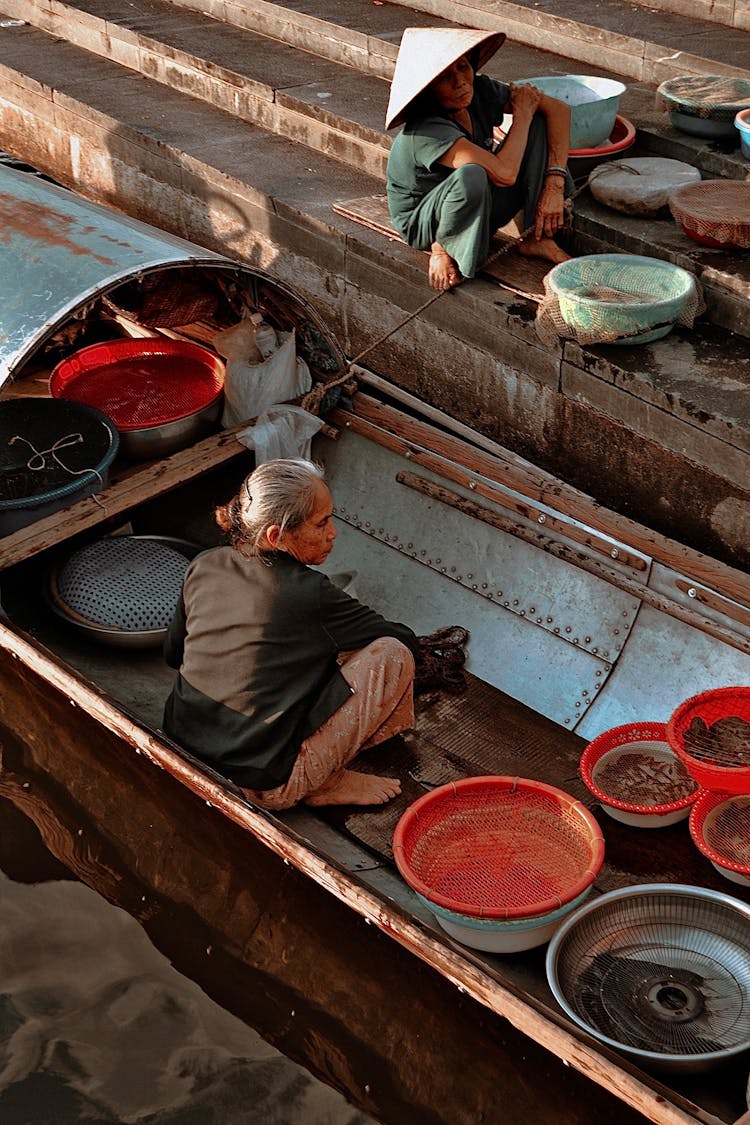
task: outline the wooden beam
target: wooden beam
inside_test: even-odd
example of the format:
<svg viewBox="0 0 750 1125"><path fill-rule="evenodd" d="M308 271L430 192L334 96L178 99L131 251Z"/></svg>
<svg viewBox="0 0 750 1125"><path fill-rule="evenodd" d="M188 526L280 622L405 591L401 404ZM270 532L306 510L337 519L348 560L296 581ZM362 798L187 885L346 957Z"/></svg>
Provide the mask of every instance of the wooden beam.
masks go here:
<svg viewBox="0 0 750 1125"><path fill-rule="evenodd" d="M189 449L178 452L160 461L139 466L98 494L86 498L66 509L48 516L7 536L0 540L0 571L50 548L83 531L100 525L130 510L141 503L167 493L176 487L242 455L250 456L250 451L237 441L236 434L251 423L247 423L207 438Z"/></svg>
<svg viewBox="0 0 750 1125"><path fill-rule="evenodd" d="M363 394L356 394L353 412L333 411L333 421L342 426L354 429L358 420L365 420L401 439L401 448L419 447L461 465L470 473L476 473L544 504L606 535L745 606L750 606L750 576L702 553L668 538L600 505L590 497L537 468L511 452L489 454L400 411ZM426 463L414 448L409 458L415 463ZM379 440L375 429L367 432L373 440Z"/></svg>

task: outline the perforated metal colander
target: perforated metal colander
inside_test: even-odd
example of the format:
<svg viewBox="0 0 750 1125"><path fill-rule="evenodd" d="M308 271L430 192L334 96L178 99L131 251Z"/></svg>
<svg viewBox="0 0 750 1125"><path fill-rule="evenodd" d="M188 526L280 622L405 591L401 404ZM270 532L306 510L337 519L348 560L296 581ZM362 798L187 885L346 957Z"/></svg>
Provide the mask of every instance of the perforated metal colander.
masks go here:
<svg viewBox="0 0 750 1125"><path fill-rule="evenodd" d="M570 1018L600 1040L641 1060L671 1070L700 1070L750 1048L750 907L731 897L698 887L665 884L637 886L608 894L583 907L563 923L548 949L547 974L553 993Z"/></svg>
<svg viewBox="0 0 750 1125"><path fill-rule="evenodd" d="M53 608L66 620L96 639L131 646L158 644L164 637L179 599L183 578L191 557L197 553L199 547L177 540L145 536L119 536L98 540L76 551L54 571L50 578L50 592Z"/></svg>

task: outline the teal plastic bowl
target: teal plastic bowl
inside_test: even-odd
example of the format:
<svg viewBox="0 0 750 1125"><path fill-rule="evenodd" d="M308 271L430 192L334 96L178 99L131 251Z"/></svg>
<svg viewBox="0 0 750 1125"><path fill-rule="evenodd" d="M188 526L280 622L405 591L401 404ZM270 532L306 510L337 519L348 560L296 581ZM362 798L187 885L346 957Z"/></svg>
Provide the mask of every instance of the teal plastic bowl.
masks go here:
<svg viewBox="0 0 750 1125"><path fill-rule="evenodd" d="M746 160L750 160L750 107L739 112L734 119L734 124L740 135L740 140L741 154Z"/></svg>
<svg viewBox="0 0 750 1125"><path fill-rule="evenodd" d="M618 112L619 100L626 87L623 83L611 79L582 75L565 75L528 78L519 82L534 85L546 94L569 105L571 109L571 127L570 150L593 148L604 144L611 136Z"/></svg>
<svg viewBox="0 0 750 1125"><path fill-rule="evenodd" d="M682 313L695 298L696 290L695 279L688 271L659 259L629 254L602 254L578 257L556 265L547 276L547 284L558 300L561 317L574 336L588 341L626 345L648 343L666 336Z"/></svg>

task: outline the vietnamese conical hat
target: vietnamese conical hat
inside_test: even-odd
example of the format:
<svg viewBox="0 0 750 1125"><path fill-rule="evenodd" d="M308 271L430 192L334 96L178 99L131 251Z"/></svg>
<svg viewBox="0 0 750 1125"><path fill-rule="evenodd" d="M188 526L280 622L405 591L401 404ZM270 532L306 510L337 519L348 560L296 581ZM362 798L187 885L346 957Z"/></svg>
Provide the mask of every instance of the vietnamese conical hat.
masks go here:
<svg viewBox="0 0 750 1125"><path fill-rule="evenodd" d="M488 33L476 29L456 28L406 28L403 34L395 66L385 124L386 130L402 123L409 104L444 70L462 56L479 47L477 69L485 65L502 45L506 37L503 33Z"/></svg>

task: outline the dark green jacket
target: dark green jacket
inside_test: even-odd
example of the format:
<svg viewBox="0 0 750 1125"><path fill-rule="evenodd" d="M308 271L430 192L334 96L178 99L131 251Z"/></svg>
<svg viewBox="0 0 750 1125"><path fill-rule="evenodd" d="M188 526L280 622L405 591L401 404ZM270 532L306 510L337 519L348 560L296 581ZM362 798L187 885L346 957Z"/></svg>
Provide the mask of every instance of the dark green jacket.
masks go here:
<svg viewBox="0 0 750 1125"><path fill-rule="evenodd" d="M381 636L393 636L417 653L417 638L407 626L388 621L331 584L326 577L284 553L248 558L227 546L203 552L189 565L180 600L165 643L165 658L180 673L165 706L164 729L174 739L230 779L249 789L271 789L287 781L302 741L332 715L348 697L351 690L335 661L340 652L359 649Z"/></svg>

